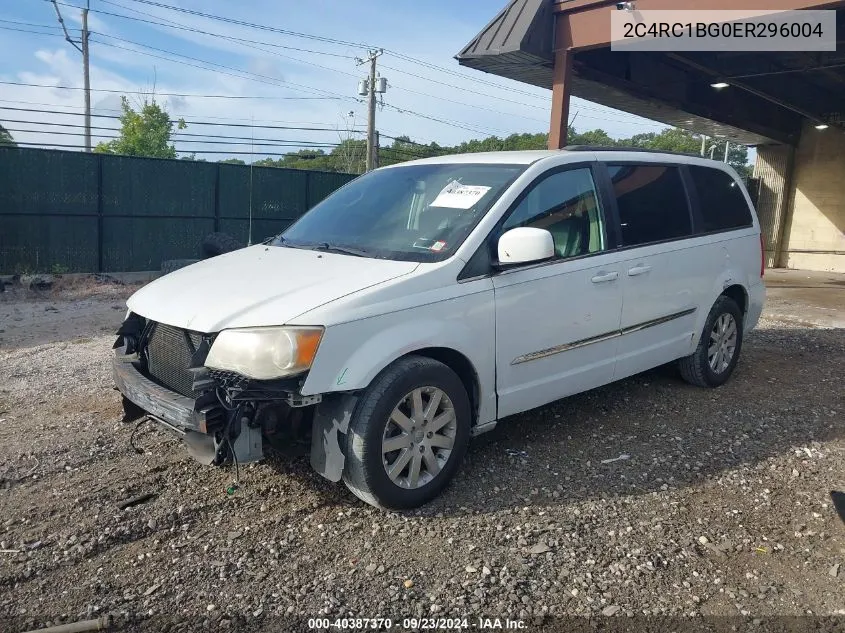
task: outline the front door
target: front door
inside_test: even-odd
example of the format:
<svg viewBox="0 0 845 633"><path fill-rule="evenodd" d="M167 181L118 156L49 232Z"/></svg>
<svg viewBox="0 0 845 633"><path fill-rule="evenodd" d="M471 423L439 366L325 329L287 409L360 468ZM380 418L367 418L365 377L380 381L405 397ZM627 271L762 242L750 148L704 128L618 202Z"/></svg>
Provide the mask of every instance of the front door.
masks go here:
<svg viewBox="0 0 845 633"><path fill-rule="evenodd" d="M554 238L556 255L552 261L504 270L493 277L496 317L496 376L499 418L533 408L572 394L612 381L622 306L620 253L607 251L604 219L591 170L588 166L553 171L538 181L524 194L504 221L499 234L513 228L527 226L549 230Z"/></svg>

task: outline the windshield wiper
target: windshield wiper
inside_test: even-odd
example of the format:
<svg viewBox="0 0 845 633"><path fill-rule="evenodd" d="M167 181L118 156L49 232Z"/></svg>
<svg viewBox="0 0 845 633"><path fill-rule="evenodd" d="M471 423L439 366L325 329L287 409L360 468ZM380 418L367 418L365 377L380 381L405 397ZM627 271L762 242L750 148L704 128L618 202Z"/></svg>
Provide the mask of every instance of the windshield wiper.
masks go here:
<svg viewBox="0 0 845 633"><path fill-rule="evenodd" d="M333 245L327 242L312 245L311 250L315 250L338 253L361 257L368 257L369 255L368 251L347 246Z"/></svg>

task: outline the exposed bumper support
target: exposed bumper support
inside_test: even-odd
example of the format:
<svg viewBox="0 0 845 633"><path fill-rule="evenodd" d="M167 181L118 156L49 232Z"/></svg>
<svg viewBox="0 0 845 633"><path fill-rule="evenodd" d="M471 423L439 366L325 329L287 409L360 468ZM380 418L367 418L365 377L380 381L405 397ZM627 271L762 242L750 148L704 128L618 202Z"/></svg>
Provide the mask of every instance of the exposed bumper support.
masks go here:
<svg viewBox="0 0 845 633"><path fill-rule="evenodd" d="M199 406L197 401L169 390L155 383L142 374L135 363L138 359L135 354L124 354L123 348L117 348L112 363L114 381L116 386L123 396L153 417L163 422L177 432L193 432L205 434L211 433L221 427L224 421L224 416L218 406Z"/></svg>

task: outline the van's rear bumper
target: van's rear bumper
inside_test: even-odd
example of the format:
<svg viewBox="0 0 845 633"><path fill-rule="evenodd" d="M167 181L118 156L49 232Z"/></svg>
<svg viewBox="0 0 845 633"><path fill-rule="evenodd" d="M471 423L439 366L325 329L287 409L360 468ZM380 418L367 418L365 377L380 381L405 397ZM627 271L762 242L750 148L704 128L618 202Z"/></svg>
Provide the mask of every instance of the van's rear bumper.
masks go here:
<svg viewBox="0 0 845 633"><path fill-rule="evenodd" d="M137 356L124 354L123 348L117 348L112 361L112 368L115 385L122 395L150 415L180 433L191 432L206 434L213 432L223 421L222 412L219 407L209 406L198 406L198 401L187 397L160 386L142 374L137 365Z"/></svg>

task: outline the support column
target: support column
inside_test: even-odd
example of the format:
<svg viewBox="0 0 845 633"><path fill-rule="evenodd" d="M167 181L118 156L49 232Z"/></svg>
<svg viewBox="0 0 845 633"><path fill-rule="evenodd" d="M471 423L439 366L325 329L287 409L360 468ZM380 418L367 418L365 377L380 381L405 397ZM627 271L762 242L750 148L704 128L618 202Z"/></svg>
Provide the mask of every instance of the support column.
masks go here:
<svg viewBox="0 0 845 633"><path fill-rule="evenodd" d="M788 145L768 145L757 147L757 157L754 168L754 177L758 182L759 191L757 195L756 208L764 241L765 251L765 264L767 268L781 267L785 264L783 255L784 237L786 230L795 153L794 148Z"/></svg>
<svg viewBox="0 0 845 633"><path fill-rule="evenodd" d="M567 126L568 128L572 69L572 60L574 56L574 51L566 49L559 49L555 54L553 73L553 84L551 117L548 144L549 149L560 149L566 146L567 142Z"/></svg>

